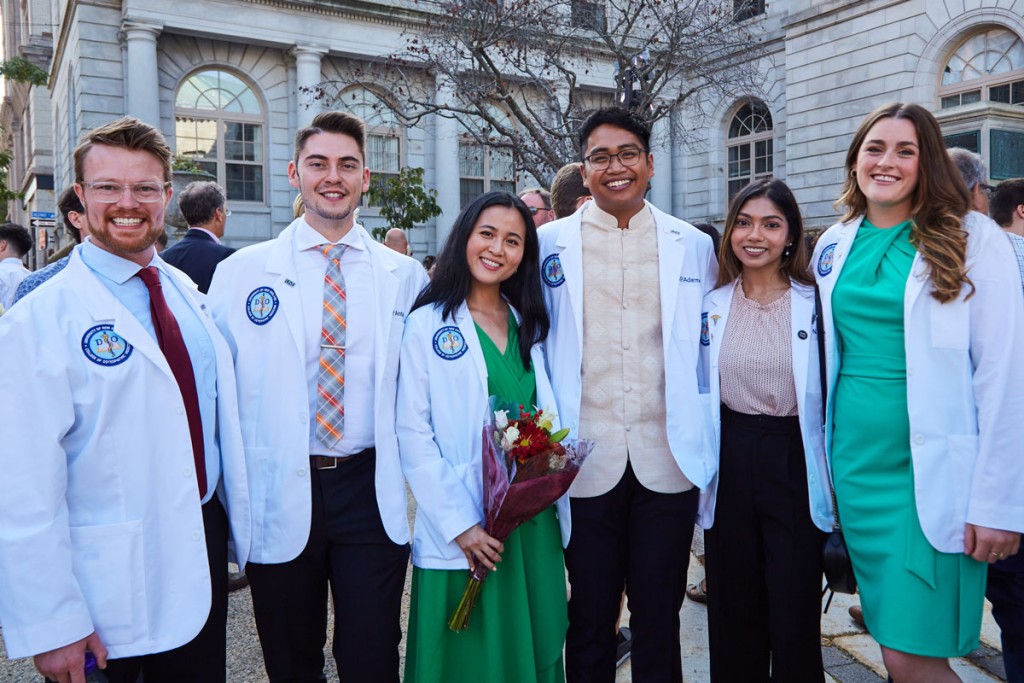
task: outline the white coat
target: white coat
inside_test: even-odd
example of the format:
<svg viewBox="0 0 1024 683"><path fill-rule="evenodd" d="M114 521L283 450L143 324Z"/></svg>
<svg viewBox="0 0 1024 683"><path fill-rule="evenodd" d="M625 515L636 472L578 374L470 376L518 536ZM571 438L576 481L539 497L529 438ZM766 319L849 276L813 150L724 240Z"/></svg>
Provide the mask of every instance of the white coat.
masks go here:
<svg viewBox="0 0 1024 683"><path fill-rule="evenodd" d="M68 645L96 631L112 659L167 651L193 640L207 620L211 602L210 575L188 423L180 390L156 340L85 265L76 249L66 269L38 288L31 298L0 318L0 506L0 620L9 658L25 657ZM208 332L216 353L218 426L222 477L217 491L228 514L236 559L244 566L250 541L249 506L230 351L201 305L202 297L183 273L174 270L185 298ZM82 342L97 325L107 325L133 348L117 362L105 366L87 358Z"/></svg>
<svg viewBox="0 0 1024 683"><path fill-rule="evenodd" d="M910 441L917 512L925 536L937 551L963 553L965 523L1003 530L1024 531L1024 497L1020 496L1024 473L1024 458L1018 457L1024 436L1024 366L1016 355L1024 337L1024 305L1020 277L1014 257L1000 228L985 216L971 211L963 220L968 236L966 271L975 288L973 296L968 285L953 302L941 304L931 296L930 270L919 253L915 256L904 294L904 313ZM832 295L862 219L858 218L832 226L817 242L812 263L822 296L829 390L826 447L831 462L833 405L840 358L832 311Z"/></svg>
<svg viewBox="0 0 1024 683"><path fill-rule="evenodd" d="M797 399L799 420L806 464L808 492L812 522L822 531L831 531L833 527L833 515L828 466L826 462L822 418L819 361L813 287L791 280L790 298L791 308L791 335L793 376ZM705 310L708 344L702 347L702 357L708 370L711 409L714 432L714 462L719 463L721 440L721 396L719 360L736 282L732 281L705 296ZM714 520L718 480L717 473L707 488L702 492L698 513L698 523L704 528L711 528Z"/></svg>
<svg viewBox="0 0 1024 683"><path fill-rule="evenodd" d="M305 367L306 341L292 236L295 222L273 240L242 249L218 265L209 292L211 312L234 353L243 443L252 482L253 536L250 560L259 563L282 563L295 558L308 543L312 510L309 453L310 411ZM376 494L380 514L389 537L397 544L409 543L407 502L394 429L394 413L399 351L405 316L427 279L422 265L373 241L361 226L356 225L368 247L374 281L375 401ZM271 288L278 300L276 313L264 324L256 324L248 315L247 300L260 287Z"/></svg>
<svg viewBox="0 0 1024 683"><path fill-rule="evenodd" d="M668 442L673 456L684 475L697 487L705 488L715 473L711 441L709 396L698 391L702 299L715 283L717 267L711 239L692 226L649 205L656 225L665 376L665 394ZM547 224L538 229L544 296L551 320L551 331L544 346L547 371L554 389L561 422L571 430L571 438L587 437L578 433L582 386L583 281L582 216L587 204L570 216ZM551 267L560 262L560 273Z"/></svg>
<svg viewBox="0 0 1024 683"><path fill-rule="evenodd" d="M440 306L428 305L415 310L407 320L402 346L396 423L403 470L417 502L412 558L414 566L431 569L467 569L468 562L454 539L475 524L483 523L482 429L489 416L486 362L479 344L474 321L466 305L462 304L454 313L454 319L442 320ZM541 345L534 345L531 354L536 377L537 407L549 413L555 410L554 394L544 368ZM465 345L461 353L442 353L434 348L442 329L456 327ZM567 545L570 533L568 496L564 495L556 502L563 544Z"/></svg>

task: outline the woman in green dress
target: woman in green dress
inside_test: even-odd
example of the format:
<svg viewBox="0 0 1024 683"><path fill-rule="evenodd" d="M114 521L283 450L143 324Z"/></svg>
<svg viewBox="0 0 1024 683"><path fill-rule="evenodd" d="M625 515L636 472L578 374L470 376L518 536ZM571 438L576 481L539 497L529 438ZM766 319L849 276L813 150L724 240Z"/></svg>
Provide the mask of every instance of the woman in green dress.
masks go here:
<svg viewBox="0 0 1024 683"><path fill-rule="evenodd" d="M553 412L555 406L539 347L550 326L540 291L537 233L531 215L521 200L507 193L491 191L474 201L459 215L437 261L435 276L417 301L406 323L400 362L396 425L402 466L417 503L413 549L413 578L405 678L406 683L452 683L483 680L496 683L560 683L564 680L562 652L567 626L566 586L561 543L568 540L568 506L562 501L519 528L502 544L483 530L482 428L489 415L489 397L496 396L502 403ZM465 588L469 569L479 562L491 570L464 632L452 632L446 625Z"/></svg>
<svg viewBox="0 0 1024 683"><path fill-rule="evenodd" d="M987 563L1017 552L1024 521L1019 491L1024 475L1019 449L1024 440L1024 374L1014 356L1016 344L1024 339L1024 302L1013 256L1000 229L980 213L969 212L969 193L945 150L940 128L932 115L917 105L893 104L878 108L859 127L846 158L847 179L840 201L846 208L844 219L821 236L812 259L823 301L830 392L829 452L839 513L858 582L866 625L880 645L885 664L896 683L958 681L946 658L965 655L978 646Z"/></svg>

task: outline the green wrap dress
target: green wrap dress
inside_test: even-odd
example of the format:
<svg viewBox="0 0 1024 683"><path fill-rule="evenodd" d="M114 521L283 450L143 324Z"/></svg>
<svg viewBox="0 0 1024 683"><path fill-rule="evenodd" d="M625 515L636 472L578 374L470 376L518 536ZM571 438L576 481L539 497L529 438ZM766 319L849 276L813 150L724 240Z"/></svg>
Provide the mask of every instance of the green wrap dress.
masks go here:
<svg viewBox="0 0 1024 683"><path fill-rule="evenodd" d="M469 571L414 568L405 677L406 683L456 683L460 681L498 683L561 683L565 680L562 653L568 623L566 585L559 524L553 506L516 529L506 541L498 570L487 575L465 631L455 633L446 625L465 589ZM488 373L488 393L514 405L522 404L532 410L536 395L534 370L525 371L519 351L518 328L514 316L510 315L508 343L503 355L485 332L476 326Z"/></svg>
<svg viewBox="0 0 1024 683"><path fill-rule="evenodd" d="M904 330L904 294L916 251L910 240L911 226L909 221L888 229L878 229L864 220L840 274L831 302L840 351L840 371L835 391L832 463L839 514L857 578L865 622L872 636L883 646L906 653L939 658L962 656L978 647L987 566L961 553L943 553L933 549L922 531L916 509L908 411Z"/></svg>

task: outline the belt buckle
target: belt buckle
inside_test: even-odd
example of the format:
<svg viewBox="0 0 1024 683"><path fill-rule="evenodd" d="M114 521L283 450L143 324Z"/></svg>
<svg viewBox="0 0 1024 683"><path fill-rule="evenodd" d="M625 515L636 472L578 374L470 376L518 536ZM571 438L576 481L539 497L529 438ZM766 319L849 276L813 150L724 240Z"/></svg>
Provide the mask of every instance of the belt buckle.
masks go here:
<svg viewBox="0 0 1024 683"><path fill-rule="evenodd" d="M325 465L317 464L316 469L321 470L332 470L337 468L339 459L337 457L325 456L317 456L318 460L331 460L331 465Z"/></svg>

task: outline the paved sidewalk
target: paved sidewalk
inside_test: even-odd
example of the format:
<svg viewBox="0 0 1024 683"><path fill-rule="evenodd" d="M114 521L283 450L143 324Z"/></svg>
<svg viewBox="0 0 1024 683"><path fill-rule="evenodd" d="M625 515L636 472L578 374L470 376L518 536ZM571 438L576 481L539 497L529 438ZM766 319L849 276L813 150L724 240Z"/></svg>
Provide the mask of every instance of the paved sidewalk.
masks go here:
<svg viewBox="0 0 1024 683"><path fill-rule="evenodd" d="M823 647L828 683L875 683L886 680L879 651L873 639L853 623L847 612L848 606L857 602L854 596L837 595L823 621ZM252 614L248 588L231 594L229 612L229 646L228 679L229 683L266 683L266 678ZM684 676L686 683L705 683L709 680L707 642L706 607L686 600L681 613L681 640L683 651ZM991 618L987 604L982 635L983 648L969 658L956 660L953 666L965 683L985 683L1004 680L999 644L999 632ZM35 672L29 660L8 661L0 644L0 683L37 683L43 680ZM616 683L631 683L629 661L618 670ZM689 582L695 582L702 576L703 570L694 559L691 563ZM329 635L327 657L329 682L338 680L329 650ZM409 585L407 581L403 613L407 615ZM405 644L403 640L402 647L403 663Z"/></svg>

